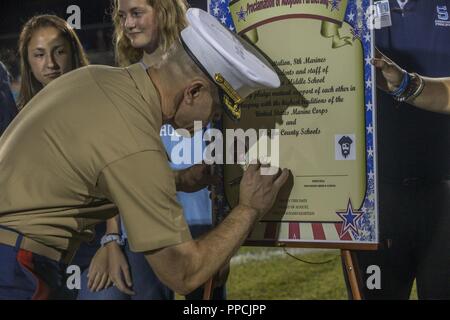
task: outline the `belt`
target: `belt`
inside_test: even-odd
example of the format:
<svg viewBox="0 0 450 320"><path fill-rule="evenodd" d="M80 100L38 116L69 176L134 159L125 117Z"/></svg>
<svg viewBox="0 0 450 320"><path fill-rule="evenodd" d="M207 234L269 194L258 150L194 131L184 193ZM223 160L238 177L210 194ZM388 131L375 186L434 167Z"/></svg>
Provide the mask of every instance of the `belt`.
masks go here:
<svg viewBox="0 0 450 320"><path fill-rule="evenodd" d="M66 254L60 251L45 245L41 243L26 237L19 232L10 228L0 225L0 244L3 244L15 247L17 249L23 249L45 257L58 262L69 263L71 258L72 258L72 254Z"/></svg>

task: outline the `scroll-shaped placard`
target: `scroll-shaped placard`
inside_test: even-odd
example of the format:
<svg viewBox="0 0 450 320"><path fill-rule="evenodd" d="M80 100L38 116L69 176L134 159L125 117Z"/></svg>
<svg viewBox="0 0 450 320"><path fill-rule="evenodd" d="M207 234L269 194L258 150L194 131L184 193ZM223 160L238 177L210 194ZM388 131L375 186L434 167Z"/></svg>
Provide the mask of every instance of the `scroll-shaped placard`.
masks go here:
<svg viewBox="0 0 450 320"><path fill-rule="evenodd" d="M257 92L250 97L243 106L241 121L237 124L225 118L222 128L263 129L277 129L279 142L279 166L291 169L292 177L280 194L274 207L261 221L248 240L288 242L378 243L376 193L374 99L373 89L374 72L369 62L373 51L373 36L367 25L365 12L372 1L353 0L319 0L315 1L299 0L240 0L229 3L229 10L222 5L223 1L210 1L209 8L211 13L227 24L230 29L242 35L272 63L282 80L281 89ZM239 185L233 182L244 173L241 165L224 165L225 197L233 208L239 201ZM261 147L259 143L247 144L247 151Z"/></svg>

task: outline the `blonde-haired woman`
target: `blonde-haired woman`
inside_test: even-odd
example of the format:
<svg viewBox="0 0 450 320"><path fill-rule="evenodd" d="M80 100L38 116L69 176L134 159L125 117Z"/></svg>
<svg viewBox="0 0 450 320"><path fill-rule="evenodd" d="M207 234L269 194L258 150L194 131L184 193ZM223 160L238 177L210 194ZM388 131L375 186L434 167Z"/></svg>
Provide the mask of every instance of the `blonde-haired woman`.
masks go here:
<svg viewBox="0 0 450 320"><path fill-rule="evenodd" d="M185 15L188 5L184 0L114 0L113 15L113 20L115 28L115 51L117 64L124 67L139 62L145 67L151 66L159 61L164 53L168 51L173 44L179 41L179 34L187 25ZM107 224L107 233L103 239L107 244L99 250L92 261L87 275L83 274L82 287L78 299L134 299L138 300L149 299L173 299L173 292L163 284L159 280L146 261L143 254L131 252L127 244L125 229L120 223L118 219L110 219ZM201 202L192 198L191 202L197 202L196 208L203 211L197 215L210 216L212 210L204 205L201 209L198 203L210 204L208 190L202 190L197 193L196 197L201 197ZM188 296L188 298L196 298L202 296L201 290L194 295ZM221 292L216 298L221 298L225 295ZM115 287L109 287L110 283L115 283ZM124 244L119 237L125 238ZM196 236L196 230L190 230ZM211 224L210 221L204 224Z"/></svg>
<svg viewBox="0 0 450 320"><path fill-rule="evenodd" d="M148 65L157 62L160 54L168 50L171 45L179 39L179 34L187 25L185 14L188 6L185 0L114 0L113 15L113 21L115 29L115 54L117 64L124 67L142 61Z"/></svg>

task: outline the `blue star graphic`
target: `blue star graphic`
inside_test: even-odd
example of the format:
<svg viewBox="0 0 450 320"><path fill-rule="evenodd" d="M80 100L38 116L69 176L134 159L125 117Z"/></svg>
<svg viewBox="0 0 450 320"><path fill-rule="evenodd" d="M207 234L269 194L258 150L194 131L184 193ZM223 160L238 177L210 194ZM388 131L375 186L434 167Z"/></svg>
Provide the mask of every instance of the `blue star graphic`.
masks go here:
<svg viewBox="0 0 450 320"><path fill-rule="evenodd" d="M354 42L357 39L361 39L361 34L362 32L361 28L356 27L351 29L352 39Z"/></svg>
<svg viewBox="0 0 450 320"><path fill-rule="evenodd" d="M340 236L341 237L346 233L347 233L351 230L357 234L358 234L358 230L357 223L364 213L363 211L355 211L352 206L351 200L349 199L349 200L346 212L336 212L337 215L344 221Z"/></svg>
<svg viewBox="0 0 450 320"><path fill-rule="evenodd" d="M246 18L247 11L243 10L243 9L242 5L239 12L236 12L236 13L238 16L238 21L244 20L245 21L246 21L245 17Z"/></svg>
<svg viewBox="0 0 450 320"><path fill-rule="evenodd" d="M340 10L341 0L330 0L329 2L331 6L331 11L338 10Z"/></svg>

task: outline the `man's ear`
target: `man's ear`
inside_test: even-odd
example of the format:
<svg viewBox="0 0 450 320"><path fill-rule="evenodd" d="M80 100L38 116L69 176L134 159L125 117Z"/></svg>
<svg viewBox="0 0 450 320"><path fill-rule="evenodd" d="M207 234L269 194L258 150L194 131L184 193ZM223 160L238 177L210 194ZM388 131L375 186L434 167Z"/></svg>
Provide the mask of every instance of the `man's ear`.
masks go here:
<svg viewBox="0 0 450 320"><path fill-rule="evenodd" d="M194 80L186 87L185 92L185 96L186 102L190 103L189 104L193 103L194 100L199 98L201 94L205 91L206 85L204 81L200 80Z"/></svg>

